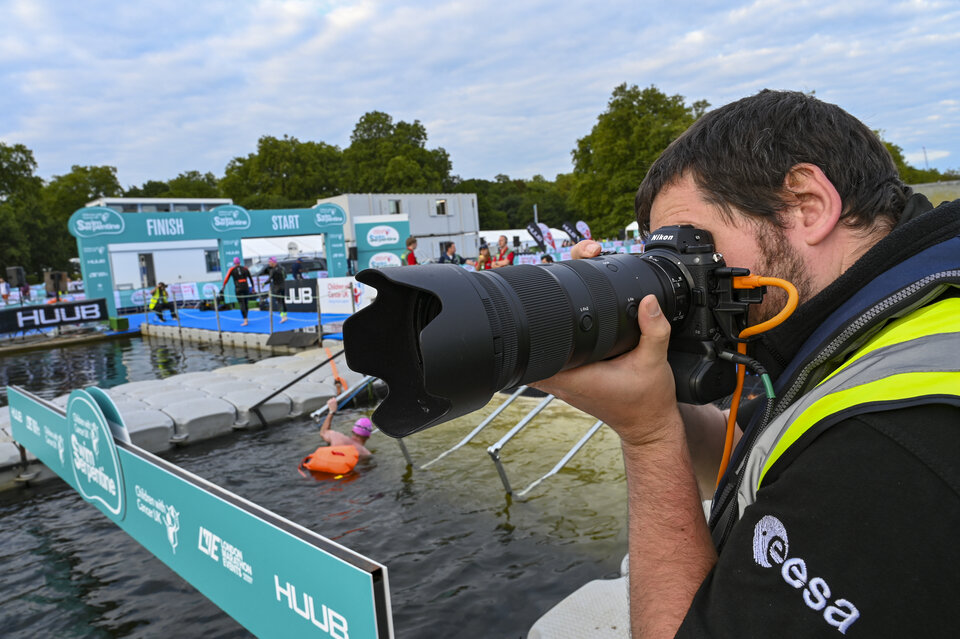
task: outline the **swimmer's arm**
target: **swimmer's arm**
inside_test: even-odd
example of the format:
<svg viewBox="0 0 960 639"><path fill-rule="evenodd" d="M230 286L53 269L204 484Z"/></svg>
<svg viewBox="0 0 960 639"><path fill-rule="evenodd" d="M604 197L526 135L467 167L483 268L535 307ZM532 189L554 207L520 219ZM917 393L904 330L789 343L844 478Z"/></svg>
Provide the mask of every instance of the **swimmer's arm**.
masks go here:
<svg viewBox="0 0 960 639"><path fill-rule="evenodd" d="M329 398L327 404L328 410L320 430L320 434L325 440L329 442L328 436L328 432L331 426L334 413L336 412L338 407L336 398Z"/></svg>

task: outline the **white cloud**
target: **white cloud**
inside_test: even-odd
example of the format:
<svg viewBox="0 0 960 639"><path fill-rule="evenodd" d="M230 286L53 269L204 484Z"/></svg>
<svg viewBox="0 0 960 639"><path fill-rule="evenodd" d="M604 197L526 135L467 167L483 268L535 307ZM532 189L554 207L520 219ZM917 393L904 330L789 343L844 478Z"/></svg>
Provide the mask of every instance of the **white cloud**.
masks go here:
<svg viewBox="0 0 960 639"><path fill-rule="evenodd" d="M424 121L433 146L444 146L462 177L553 175L571 170L570 151L595 122L616 85L626 82L721 104L766 87L815 90L820 98L840 104L906 150L933 144L945 151L928 162L947 169L960 153L960 83L953 62L960 51L960 9L948 2L913 2L889 6L858 0L842 3L766 0L737 4L698 2L662 6L631 2L491 3L478 0L398 4L369 0L330 2L263 0L255 2L164 2L63 4L40 0L0 3L0 72L0 141L24 143L35 151L42 176L63 173L73 164L117 165L123 185L168 178L191 168L221 174L230 158L252 152L260 135L290 135L345 146L355 121L366 111L383 110L398 119Z"/></svg>
<svg viewBox="0 0 960 639"><path fill-rule="evenodd" d="M948 158L952 155L950 151L929 149L925 151L922 149L919 151L904 152L904 158L908 164L921 168L925 168L931 162Z"/></svg>

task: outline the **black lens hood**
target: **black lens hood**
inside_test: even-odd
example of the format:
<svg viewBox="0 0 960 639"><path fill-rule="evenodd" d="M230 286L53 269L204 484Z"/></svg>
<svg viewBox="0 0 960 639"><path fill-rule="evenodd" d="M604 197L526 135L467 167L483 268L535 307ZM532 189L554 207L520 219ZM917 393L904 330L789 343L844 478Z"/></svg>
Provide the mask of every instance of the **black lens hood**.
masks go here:
<svg viewBox="0 0 960 639"><path fill-rule="evenodd" d="M394 437L402 437L483 407L498 389L480 381L496 379L497 354L484 299L487 295L467 270L451 265L433 264L407 268L365 269L355 279L378 289L376 301L347 319L342 327L347 364L350 368L383 379L388 387L388 395L373 414L373 421L381 430ZM431 308L440 310L432 317Z"/></svg>

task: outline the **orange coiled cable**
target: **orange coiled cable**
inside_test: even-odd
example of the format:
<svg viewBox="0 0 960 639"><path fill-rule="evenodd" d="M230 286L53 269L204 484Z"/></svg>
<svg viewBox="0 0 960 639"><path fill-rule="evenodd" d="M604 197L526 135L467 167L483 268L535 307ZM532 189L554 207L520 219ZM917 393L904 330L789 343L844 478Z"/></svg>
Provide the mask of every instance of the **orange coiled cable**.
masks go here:
<svg viewBox="0 0 960 639"><path fill-rule="evenodd" d="M788 298L783 308L772 318L756 325L745 328L738 337L742 340L767 331L782 323L793 313L798 304L798 293L794 285L787 281L778 278L749 275L733 278L733 287L739 289L750 289L762 286L772 286L780 288L787 292ZM726 429L723 454L718 472L717 481L718 486L727 469L733 448L733 442L736 426L736 418L742 393L746 369L744 365L737 363L737 384L733 396ZM739 342L736 348L741 355L746 355L746 342Z"/></svg>

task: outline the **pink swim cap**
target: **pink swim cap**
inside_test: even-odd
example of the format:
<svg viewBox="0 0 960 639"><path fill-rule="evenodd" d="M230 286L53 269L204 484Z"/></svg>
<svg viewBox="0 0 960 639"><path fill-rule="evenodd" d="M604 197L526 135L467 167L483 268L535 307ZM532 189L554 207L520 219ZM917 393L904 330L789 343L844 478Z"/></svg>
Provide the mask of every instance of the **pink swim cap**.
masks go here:
<svg viewBox="0 0 960 639"><path fill-rule="evenodd" d="M233 260L234 265L238 265L242 262L241 261L239 257L235 257Z"/></svg>
<svg viewBox="0 0 960 639"><path fill-rule="evenodd" d="M364 417L357 420L352 430L356 434L363 437L368 437L371 435L373 428L373 424L369 418Z"/></svg>

